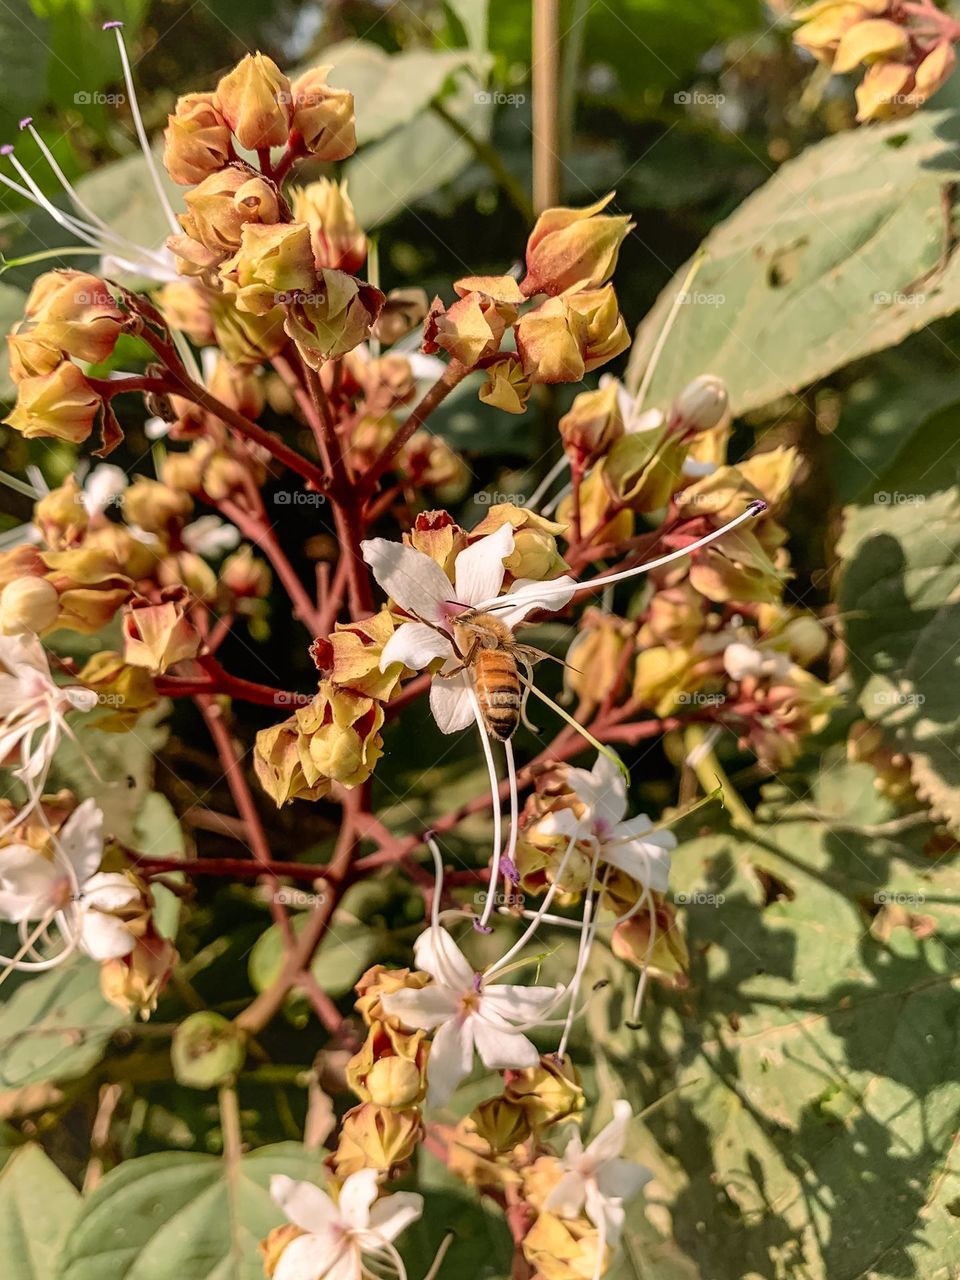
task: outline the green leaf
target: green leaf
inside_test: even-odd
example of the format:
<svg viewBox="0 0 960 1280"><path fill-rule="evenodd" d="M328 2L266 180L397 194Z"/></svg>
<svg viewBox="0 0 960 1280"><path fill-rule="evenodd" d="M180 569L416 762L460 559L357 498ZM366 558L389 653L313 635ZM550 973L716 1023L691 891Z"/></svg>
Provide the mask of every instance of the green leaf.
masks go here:
<svg viewBox="0 0 960 1280"><path fill-rule="evenodd" d="M0 42L4 55L4 74L0 90L0 125L6 131L14 131L19 117L34 107L42 96L52 55L44 25L31 10L30 5L20 4L0 6Z"/></svg>
<svg viewBox="0 0 960 1280"><path fill-rule="evenodd" d="M100 966L91 960L78 956L47 972L26 978L8 1001L0 1007L0 1089L12 1090L39 1083L70 1080L84 1074L99 1060L114 1030L130 1020L125 1014L105 1001L100 993L99 982Z"/></svg>
<svg viewBox="0 0 960 1280"><path fill-rule="evenodd" d="M859 701L867 717L886 726L895 744L910 756L913 778L921 793L956 833L960 830L960 792L957 788L957 755L960 750L960 686L956 640L960 607L960 499L955 485L960 461L960 411L953 407L930 419L910 444L876 482L859 507L846 508L844 533L837 549L845 561L838 599L842 612L848 614L847 639Z"/></svg>
<svg viewBox="0 0 960 1280"><path fill-rule="evenodd" d="M472 67L479 72L486 63L468 49L442 51L420 50L388 54L375 44L363 41L349 41L325 49L323 58L333 64L329 83L351 90L355 98L358 144L362 146L381 138L396 128L413 120L438 96L451 76L463 67Z"/></svg>
<svg viewBox="0 0 960 1280"><path fill-rule="evenodd" d="M285 1220L269 1196L269 1178L280 1173L299 1179L323 1181L322 1152L307 1152L297 1143L271 1145L242 1158L234 1179L228 1177L224 1160L193 1153L160 1153L125 1162L107 1174L83 1206L64 1248L57 1280L171 1280L262 1280L263 1271L256 1243Z"/></svg>
<svg viewBox="0 0 960 1280"><path fill-rule="evenodd" d="M960 256L953 255L942 271L938 266L949 239L943 197L960 173L960 157L951 143L959 123L954 112L921 112L907 121L841 134L818 144L786 164L703 242L709 256L688 288L652 381L648 403L662 406L695 376L708 371L727 380L734 412L741 413L798 390L856 358L891 346L938 318L953 313L960 303ZM687 271L683 266L640 327L630 362L629 381L636 388Z"/></svg>
<svg viewBox="0 0 960 1280"><path fill-rule="evenodd" d="M21 289L5 283L0 283L0 332L7 334L14 324L23 318L26 295ZM9 373L9 353L5 342L0 353L0 400L9 401L15 399L16 389Z"/></svg>
<svg viewBox="0 0 960 1280"><path fill-rule="evenodd" d="M28 1144L15 1152L0 1171L0 1252L5 1280L49 1280L53 1276L62 1243L79 1209L80 1195L39 1146Z"/></svg>
<svg viewBox="0 0 960 1280"><path fill-rule="evenodd" d="M672 889L690 902L682 911L692 963L690 989L671 996L652 984L639 1033L625 1025L634 982L606 952L599 953L591 978L611 977L611 986L594 996L581 1046L590 1057L598 1044L597 1077L607 1097L626 1096L637 1111L659 1100L659 1105L635 1127L633 1155L654 1170L654 1180L645 1193L647 1219L695 1265L692 1272L668 1251L662 1265L642 1246L634 1274L650 1280L692 1276L713 1280L739 1280L748 1275L826 1280L896 1280L909 1275L947 1277L960 1263L960 1242L955 1215L960 1186L955 1140L960 1088L956 1067L955 1013L960 972L960 872L934 866L897 833L886 839L834 824L804 820L783 809L774 821L758 825L753 835L717 833L681 845L674 856ZM883 942L868 931L870 917L884 908L884 895L898 895L906 920ZM829 760L824 767L844 777L846 765Z"/></svg>
<svg viewBox="0 0 960 1280"><path fill-rule="evenodd" d="M335 917L328 929L311 966L313 976L328 995L337 999L351 991L356 980L373 962L381 945L381 941L375 929L368 925ZM261 992L277 978L283 963L284 945L278 926L272 925L258 939L250 955L249 974L252 986ZM301 913L293 919L294 932L298 934L306 924L307 914Z"/></svg>

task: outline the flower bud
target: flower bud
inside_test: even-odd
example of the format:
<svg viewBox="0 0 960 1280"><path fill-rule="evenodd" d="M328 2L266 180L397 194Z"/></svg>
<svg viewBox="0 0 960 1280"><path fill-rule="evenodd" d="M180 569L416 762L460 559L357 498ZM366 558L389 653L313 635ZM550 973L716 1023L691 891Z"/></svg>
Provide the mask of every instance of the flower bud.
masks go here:
<svg viewBox="0 0 960 1280"><path fill-rule="evenodd" d="M570 409L559 421L559 430L567 453L573 465L584 470L609 450L613 444L624 432L624 425L619 403L617 383L611 382L599 389L580 393L576 396Z"/></svg>
<svg viewBox="0 0 960 1280"><path fill-rule="evenodd" d="M499 349L506 327L516 319L516 310L506 304L500 304L477 292L471 292L445 309L437 300L432 307L425 326L423 350L430 355L440 347L463 364L472 368L482 359L496 353Z"/></svg>
<svg viewBox="0 0 960 1280"><path fill-rule="evenodd" d="M508 355L489 364L487 371L487 381L478 393L480 401L505 412L519 414L525 412L531 389L530 383L524 372L521 361L516 357Z"/></svg>
<svg viewBox="0 0 960 1280"><path fill-rule="evenodd" d="M572 312L581 318L580 338L581 350L586 372L592 372L630 347L630 337L622 316L613 286L609 284L599 289L571 294L566 300Z"/></svg>
<svg viewBox="0 0 960 1280"><path fill-rule="evenodd" d="M58 270L46 274L34 286L27 304L28 314L36 326L35 337L77 359L92 363L100 363L111 355L126 318L105 283L97 277L88 273L69 270Z"/></svg>
<svg viewBox="0 0 960 1280"><path fill-rule="evenodd" d="M492 505L486 516L470 533L470 541L494 532L505 524L509 524L514 532L514 550L503 561L505 568L514 579L531 579L542 581L554 578L568 571L568 566L558 551L556 537L567 533L567 526L563 523L549 520L526 508L519 507L512 503L501 503Z"/></svg>
<svg viewBox="0 0 960 1280"><path fill-rule="evenodd" d="M426 1092L426 1066L429 1048L423 1031L405 1034L392 1031L383 1024L373 1022L363 1045L347 1064L346 1077L350 1087L362 1101L390 1108L407 1108L423 1100Z"/></svg>
<svg viewBox="0 0 960 1280"><path fill-rule="evenodd" d="M617 542L630 538L634 532L635 517L630 509L619 509L604 479L602 463L589 472L580 489L580 511L582 536L594 543ZM573 518L573 506L572 495L567 495L560 503L557 514L559 518L569 524Z"/></svg>
<svg viewBox="0 0 960 1280"><path fill-rule="evenodd" d="M471 1114L470 1118L477 1134L487 1144L494 1155L505 1154L526 1141L531 1133L528 1117L524 1107L505 1097L494 1097L479 1105Z"/></svg>
<svg viewBox="0 0 960 1280"><path fill-rule="evenodd" d="M51 340L43 341L43 331L17 324L7 336L10 376L13 383L20 383L26 379L52 373L63 360L62 351Z"/></svg>
<svg viewBox="0 0 960 1280"><path fill-rule="evenodd" d="M176 280L165 284L156 294L155 299L167 323L170 327L186 334L196 346L214 345L215 339L210 310L210 294L200 286L187 280Z"/></svg>
<svg viewBox="0 0 960 1280"><path fill-rule="evenodd" d="M609 1268L610 1248L604 1248L602 1257L598 1258L600 1247L598 1231L585 1217L563 1219L550 1213L541 1212L521 1243L522 1254L541 1280L584 1280L588 1277L602 1275Z"/></svg>
<svg viewBox="0 0 960 1280"><path fill-rule="evenodd" d="M672 495L683 483L683 463L685 448L677 436L663 437L658 431L623 435L612 447L602 463L603 479L609 491L619 503L641 513L657 511L668 504Z"/></svg>
<svg viewBox="0 0 960 1280"><path fill-rule="evenodd" d="M354 275L362 267L367 255L367 240L357 220L353 205L348 195L346 181L336 182L329 179L321 179L303 188L292 188L290 195L295 220L308 225L315 260L317 267L331 267Z"/></svg>
<svg viewBox="0 0 960 1280"><path fill-rule="evenodd" d="M269 566L254 554L253 549L249 544L244 544L225 559L220 569L219 580L234 597L241 599L262 599L268 596L271 588L272 576Z"/></svg>
<svg viewBox="0 0 960 1280"><path fill-rule="evenodd" d="M294 302L288 308L284 329L296 344L301 355L311 368L318 370L325 361L343 355L367 339L382 306L383 294L372 286L365 284L342 272L326 268L320 268L311 298Z"/></svg>
<svg viewBox="0 0 960 1280"><path fill-rule="evenodd" d="M128 524L133 524L148 532L166 535L183 524L192 514L194 505L190 495L144 476L137 476L133 483L124 492L122 498L123 515Z"/></svg>
<svg viewBox="0 0 960 1280"><path fill-rule="evenodd" d="M365 1103L347 1112L342 1121L337 1148L332 1157L332 1163L338 1177L344 1177L363 1168L372 1168L387 1174L394 1172L411 1159L422 1137L422 1127L419 1111L415 1108L400 1110Z"/></svg>
<svg viewBox="0 0 960 1280"><path fill-rule="evenodd" d="M291 800L300 798L314 800L326 795L330 789L329 779L321 779L313 786L308 785L301 765L299 749L299 734L295 719L291 719L259 731L256 736L254 754L254 770L262 787L279 808Z"/></svg>
<svg viewBox="0 0 960 1280"><path fill-rule="evenodd" d="M234 257L223 263L219 273L226 291L234 296L238 311L249 311L262 316L272 311L278 302L292 301L292 295L311 290L315 279L315 271L308 227L302 223L279 223L272 225L249 223L242 228L240 248Z"/></svg>
<svg viewBox="0 0 960 1280"><path fill-rule="evenodd" d="M585 1105L585 1095L578 1070L568 1055L559 1063L554 1055L544 1055L537 1066L509 1073L503 1096L523 1110L532 1129L540 1130L565 1121L578 1120Z"/></svg>
<svg viewBox="0 0 960 1280"><path fill-rule="evenodd" d="M371 774L382 753L382 739L379 732L384 722L383 706L373 700L336 687L328 681L322 681L316 696L310 705L298 710L295 717L300 736L299 743L301 765L308 785L315 786L322 779L331 779L350 789L365 781Z"/></svg>
<svg viewBox="0 0 960 1280"><path fill-rule="evenodd" d="M94 721L98 730L112 732L125 732L132 728L142 713L157 704L158 697L153 679L144 669L127 665L118 651L101 650L90 658L78 674L77 681L97 694L98 703L106 712Z"/></svg>
<svg viewBox="0 0 960 1280"><path fill-rule="evenodd" d="M161 936L149 921L144 935L138 938L132 951L126 955L108 960L101 964L100 987L104 999L128 1015L137 1014L145 1020L155 1011L159 996L164 988L179 957L174 944Z"/></svg>
<svg viewBox="0 0 960 1280"><path fill-rule="evenodd" d="M293 118L293 129L301 135L308 151L320 160L329 162L347 159L356 149L355 115L353 94L346 90L335 88L327 84L327 76L332 66L321 66L309 70L294 81L292 88L294 109Z"/></svg>
<svg viewBox="0 0 960 1280"><path fill-rule="evenodd" d="M644 707L652 708L657 715L664 716L674 711L681 695L694 692L696 684L691 674L696 661L692 652L684 647L653 646L638 651L636 656L632 696Z"/></svg>
<svg viewBox="0 0 960 1280"><path fill-rule="evenodd" d="M79 542L88 525L88 515L83 499L83 493L75 476L71 474L62 485L51 490L36 502L33 513L33 522L41 532L45 546L55 550L63 549Z"/></svg>
<svg viewBox="0 0 960 1280"><path fill-rule="evenodd" d="M647 620L639 635L643 645L654 645L658 644L691 646L704 630L705 614L704 601L686 580L677 585L656 592L651 599L647 611Z"/></svg>
<svg viewBox="0 0 960 1280"><path fill-rule="evenodd" d="M209 251L209 257L200 260L215 265L240 247L243 227L249 223L271 226L279 220L279 206L276 189L264 179L238 166L230 166L209 176L184 196L189 213L178 216L186 235ZM175 253L187 247L180 244L181 236L172 247Z"/></svg>
<svg viewBox="0 0 960 1280"><path fill-rule="evenodd" d="M794 42L807 50L820 60L830 64L843 36L867 16L869 11L883 12L888 6L888 0L866 0L862 3L845 0L818 0L818 2L793 12L792 17L803 24L794 33Z"/></svg>
<svg viewBox="0 0 960 1280"><path fill-rule="evenodd" d="M712 375L700 375L686 386L673 403L670 414L670 428L682 435L709 431L718 425L727 413L729 400L727 388L723 380Z"/></svg>
<svg viewBox="0 0 960 1280"><path fill-rule="evenodd" d="M381 313L373 329L374 336L385 345L392 345L425 321L429 305L427 295L424 290L415 287L390 290L386 296Z"/></svg>
<svg viewBox="0 0 960 1280"><path fill-rule="evenodd" d="M540 293L555 295L597 288L609 279L615 268L620 246L634 225L627 216L609 216L601 213L614 197L612 192L595 204L583 209L551 208L540 214L528 240L526 251L527 274L520 286L527 297Z"/></svg>
<svg viewBox="0 0 960 1280"><path fill-rule="evenodd" d="M225 167L231 156L230 130L218 108L215 95L207 93L192 93L179 97L173 114L168 115L168 124L164 134L163 164L173 181L182 185L192 185L200 182L209 175Z"/></svg>
<svg viewBox="0 0 960 1280"><path fill-rule="evenodd" d="M624 651L632 641L633 625L614 615L595 609L588 609L584 614L579 632L571 644L566 655L565 687L579 699L578 717L589 716L596 707L617 690L624 659Z"/></svg>
<svg viewBox="0 0 960 1280"><path fill-rule="evenodd" d="M896 22L886 19L863 20L848 28L839 41L834 58L832 68L834 74L843 74L851 71L861 62L869 64L882 60L894 60L908 53L910 48L909 38L904 27Z"/></svg>
<svg viewBox="0 0 960 1280"><path fill-rule="evenodd" d="M225 121L244 149L254 151L286 145L291 127L293 97L289 80L269 57L258 53L245 56L230 73L219 79L214 99Z"/></svg>
<svg viewBox="0 0 960 1280"><path fill-rule="evenodd" d="M688 986L689 955L683 933L678 922L675 908L666 900L655 897L655 922L651 921L651 911L644 910L613 928L611 945L614 955L641 970L648 969L652 976L669 988L682 989ZM656 926L651 938L651 923Z"/></svg>
<svg viewBox="0 0 960 1280"><path fill-rule="evenodd" d="M196 657L202 646L202 639L187 615L187 596L183 589L169 588L162 592L160 602L154 603L138 596L125 609L122 622L124 641L124 660L131 665L145 668L154 673L162 673L177 662Z"/></svg>
<svg viewBox="0 0 960 1280"><path fill-rule="evenodd" d="M566 298L552 298L520 317L515 328L517 350L527 379L532 383L581 382L586 370L583 354L583 344L586 338L586 325L582 316L571 308Z"/></svg>
<svg viewBox="0 0 960 1280"><path fill-rule="evenodd" d="M915 81L914 70L909 64L897 62L881 62L869 67L863 79L856 89L855 94L858 109L856 118L860 122L893 120L911 114L919 103L919 99L914 97Z"/></svg>
<svg viewBox="0 0 960 1280"><path fill-rule="evenodd" d="M956 68L957 58L955 46L950 40L944 39L922 60L916 70L914 92L917 98L917 105L923 105L950 77Z"/></svg>
<svg viewBox="0 0 960 1280"><path fill-rule="evenodd" d="M284 310L280 306L262 316L237 310L233 297L219 294L211 302L211 317L217 345L225 358L235 365L256 365L279 354L287 344L287 335L284 330Z"/></svg>
<svg viewBox="0 0 960 1280"><path fill-rule="evenodd" d="M405 968L389 969L379 963L365 971L355 985L358 996L354 1007L361 1016L366 1026L370 1027L377 1023L399 1032L404 1025L397 1016L387 1014L382 1005L382 997L404 989L420 990L429 982L429 976L423 972Z"/></svg>
<svg viewBox="0 0 960 1280"><path fill-rule="evenodd" d="M0 592L0 634L11 635L26 632L41 633L53 627L59 614L59 595L52 583L41 577L22 577L7 583Z"/></svg>
<svg viewBox="0 0 960 1280"><path fill-rule="evenodd" d="M231 1082L242 1067L246 1057L245 1033L232 1022L212 1010L202 1010L191 1014L176 1028L171 1045L171 1060L175 1079L180 1084L195 1089L207 1089Z"/></svg>
<svg viewBox="0 0 960 1280"><path fill-rule="evenodd" d="M26 378L18 385L18 397L13 410L3 421L27 438L50 437L78 444L88 439L101 407L100 397L76 366L65 361L49 374Z"/></svg>

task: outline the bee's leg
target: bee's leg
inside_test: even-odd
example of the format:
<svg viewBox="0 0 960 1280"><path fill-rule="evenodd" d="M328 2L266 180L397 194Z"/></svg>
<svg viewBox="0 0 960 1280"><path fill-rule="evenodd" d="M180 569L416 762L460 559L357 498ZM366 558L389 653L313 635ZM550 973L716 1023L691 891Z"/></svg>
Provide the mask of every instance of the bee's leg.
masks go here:
<svg viewBox="0 0 960 1280"><path fill-rule="evenodd" d="M536 734L540 733L539 728L527 717L526 708L531 686L533 682L533 674L531 665L523 655L514 651L515 657L519 665L523 667L525 673L524 686L520 706L520 717L524 726Z"/></svg>
<svg viewBox="0 0 960 1280"><path fill-rule="evenodd" d="M459 674L469 669L473 663L480 645L479 640L475 640L468 652L463 658L460 664L451 670L442 673L442 678L449 678Z"/></svg>

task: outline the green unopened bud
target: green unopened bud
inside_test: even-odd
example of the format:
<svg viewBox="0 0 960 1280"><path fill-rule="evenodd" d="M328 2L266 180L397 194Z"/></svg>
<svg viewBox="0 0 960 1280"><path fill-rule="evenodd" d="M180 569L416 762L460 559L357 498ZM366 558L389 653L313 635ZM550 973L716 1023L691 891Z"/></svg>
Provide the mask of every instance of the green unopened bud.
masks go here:
<svg viewBox="0 0 960 1280"><path fill-rule="evenodd" d="M198 1089L207 1089L231 1082L242 1067L246 1056L245 1035L235 1024L213 1011L203 1010L190 1015L175 1031L171 1047L171 1059L175 1078L179 1084Z"/></svg>
<svg viewBox="0 0 960 1280"><path fill-rule="evenodd" d="M679 395L672 406L670 418L671 428L680 433L697 433L712 429L722 420L728 410L729 398L727 388L723 380L712 375L701 375L690 382Z"/></svg>

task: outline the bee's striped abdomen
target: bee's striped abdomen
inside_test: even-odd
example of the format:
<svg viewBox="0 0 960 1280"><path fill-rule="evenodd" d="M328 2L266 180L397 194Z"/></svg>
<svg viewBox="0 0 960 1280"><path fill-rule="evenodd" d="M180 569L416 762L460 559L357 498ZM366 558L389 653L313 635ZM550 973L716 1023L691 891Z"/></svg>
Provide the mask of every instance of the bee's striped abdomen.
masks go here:
<svg viewBox="0 0 960 1280"><path fill-rule="evenodd" d="M521 688L516 662L512 654L501 649L480 650L475 661L473 672L477 696L486 726L492 736L502 741L509 739L517 728L520 720Z"/></svg>

